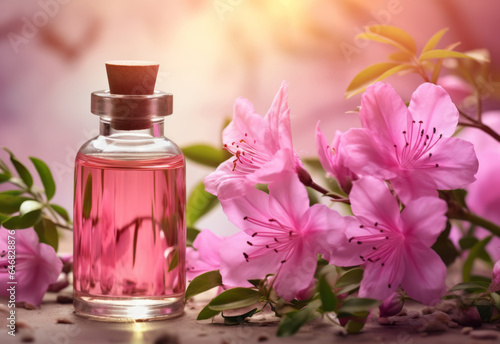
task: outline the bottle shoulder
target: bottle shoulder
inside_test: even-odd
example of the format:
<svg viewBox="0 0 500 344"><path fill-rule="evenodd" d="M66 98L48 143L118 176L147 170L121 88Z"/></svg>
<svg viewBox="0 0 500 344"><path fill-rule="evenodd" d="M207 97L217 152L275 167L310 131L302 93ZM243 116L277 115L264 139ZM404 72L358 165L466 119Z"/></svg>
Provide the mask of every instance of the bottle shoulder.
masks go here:
<svg viewBox="0 0 500 344"><path fill-rule="evenodd" d="M80 154L102 158L122 160L140 160L155 159L167 157L182 156L182 151L174 142L165 137L154 137L150 136L127 134L129 135L119 135L109 136L99 135L91 139L82 145L79 151Z"/></svg>

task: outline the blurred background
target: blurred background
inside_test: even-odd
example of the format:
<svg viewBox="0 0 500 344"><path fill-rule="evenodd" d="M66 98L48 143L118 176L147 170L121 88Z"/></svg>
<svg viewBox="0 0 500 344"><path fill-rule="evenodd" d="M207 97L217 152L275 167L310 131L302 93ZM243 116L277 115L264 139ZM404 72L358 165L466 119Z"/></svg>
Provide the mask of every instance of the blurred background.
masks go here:
<svg viewBox="0 0 500 344"><path fill-rule="evenodd" d="M107 88L104 61L121 59L153 60L161 63L157 89L174 93L174 115L166 119L166 136L182 146L202 142L221 144L220 131L225 118L232 116L232 104L239 95L251 99L260 115L266 113L282 81L288 81L294 144L301 156L315 156L314 129L318 120L322 120L322 128L331 140L335 129L344 131L359 124L356 114L345 113L359 105L360 95L345 101L344 92L351 79L364 67L384 60L389 51L380 45L354 39L364 26L378 24L397 25L415 37L419 50L432 34L445 27L450 28L443 41L443 46L458 41L462 41L459 51L486 47L491 53L491 74L488 82L498 88L500 77L500 46L498 42L500 3L492 0L477 3L466 0L374 0L370 1L354 0L144 0L140 1L118 0L1 0L0 6L0 146L8 147L29 166L28 156L36 156L47 162L53 171L58 189L54 201L67 208L72 208L74 159L80 145L98 133L98 118L90 113L90 92ZM200 225L220 234L232 232L231 226L219 212L204 218ZM403 97L408 97L421 80L408 76L403 78L393 79ZM209 169L188 163L188 189L209 173ZM489 96L485 107L498 108L498 102ZM0 157L8 158L2 150Z"/></svg>

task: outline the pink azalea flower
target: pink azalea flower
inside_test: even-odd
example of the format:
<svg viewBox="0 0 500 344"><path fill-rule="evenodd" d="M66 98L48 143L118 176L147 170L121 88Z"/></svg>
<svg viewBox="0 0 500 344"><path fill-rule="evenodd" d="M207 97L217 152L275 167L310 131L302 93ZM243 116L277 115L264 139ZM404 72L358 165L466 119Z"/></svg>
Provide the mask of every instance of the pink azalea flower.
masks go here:
<svg viewBox="0 0 500 344"><path fill-rule="evenodd" d="M193 243L193 248L188 247L186 253L186 267L187 277L190 281L199 275L209 271L218 270L220 266L220 262L219 251L225 239L216 235L209 230L205 229L200 232Z"/></svg>
<svg viewBox="0 0 500 344"><path fill-rule="evenodd" d="M474 128L466 128L460 133L460 137L473 143L479 162L479 169L476 178L478 179L467 187L468 192L466 200L468 205L472 212L491 221L500 226L500 191L500 178L498 178L498 172L500 168L500 146L498 142L490 136L482 131ZM483 114L483 122L489 126L495 131L500 132L500 112L497 111L493 112L488 112ZM494 236L486 248L494 261L500 260L500 238ZM477 228L475 234L480 240L492 233L481 228Z"/></svg>
<svg viewBox="0 0 500 344"><path fill-rule="evenodd" d="M343 251L343 258L338 257L332 261L337 265L348 266L361 264L365 265L364 275L359 292L359 296L384 300L391 296L401 285L410 297L424 304L431 304L439 301L445 290L446 266L437 254L431 247L445 226L447 206L444 201L436 197L424 197L408 202L401 214L398 203L384 183L372 177L364 177L354 183L350 196L353 212L357 220L352 219L347 229L348 242Z"/></svg>
<svg viewBox="0 0 500 344"><path fill-rule="evenodd" d="M390 181L403 202L423 196L437 196L437 189L449 190L462 187L474 181L474 176L479 166L471 143L450 136L454 133L458 122L458 111L448 95L441 87L428 83L422 84L413 94L408 108L390 85L379 82L367 88L362 98L360 116L363 128L359 129L351 129L343 135L342 141L346 152L346 165L354 172L360 175L367 175Z"/></svg>
<svg viewBox="0 0 500 344"><path fill-rule="evenodd" d="M222 199L234 197L246 193L248 189L259 183L268 183L274 180L285 170L295 171L295 164L301 164L294 152L292 144L290 120L290 112L287 101L288 95L287 85L284 81L268 112L264 118L256 113L251 102L243 98L238 98L235 103L233 121L223 130L223 138L224 148L234 156L221 164L216 170L204 179L206 190Z"/></svg>
<svg viewBox="0 0 500 344"><path fill-rule="evenodd" d="M291 300L301 295L305 295L314 277L317 259L317 254L332 254L336 246L347 240L343 233L344 223L343 218L335 211L323 205L317 204L310 207L307 192L295 173L287 173L269 185L269 194L252 188L247 194L231 200L221 200L222 207L231 222L243 231L226 239L224 246L220 249L221 263L220 270L224 284L245 285L249 279L262 279L268 274L276 274L272 285L278 295L287 300Z"/></svg>
<svg viewBox="0 0 500 344"><path fill-rule="evenodd" d="M331 144L329 146L325 136L319 126L319 120L316 129L316 143L318 156L321 164L327 173L329 175L336 179L339 185L344 192L349 193L352 186L352 181L357 180L357 175L353 173L350 169L345 166L345 154L340 151L342 132L336 131L335 135Z"/></svg>
<svg viewBox="0 0 500 344"><path fill-rule="evenodd" d="M34 229L30 229L16 230L14 235L10 234L6 229L0 227L0 284L2 287L0 290L0 296L8 298L10 295L8 290L10 278L9 269L9 238L15 237L15 274L16 302L26 302L33 305L40 305L43 297L50 285L56 282L62 270L63 264L52 247L44 243L40 243L37 235Z"/></svg>
<svg viewBox="0 0 500 344"><path fill-rule="evenodd" d="M500 260L498 260L495 264L492 273L492 281L489 288L491 292L493 292L500 291Z"/></svg>

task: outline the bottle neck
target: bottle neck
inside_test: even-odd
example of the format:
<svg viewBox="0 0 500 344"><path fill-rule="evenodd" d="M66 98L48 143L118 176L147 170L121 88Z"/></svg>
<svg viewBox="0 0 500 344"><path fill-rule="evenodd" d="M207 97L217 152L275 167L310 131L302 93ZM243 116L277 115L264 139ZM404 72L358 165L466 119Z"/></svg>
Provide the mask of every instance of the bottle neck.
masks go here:
<svg viewBox="0 0 500 344"><path fill-rule="evenodd" d="M154 121L149 121L149 125L141 126L145 128L137 129L132 129L128 130L118 129L114 126L112 122L107 119L100 117L100 136L112 136L126 134L131 134L143 136L156 137L164 137L164 119L157 119Z"/></svg>

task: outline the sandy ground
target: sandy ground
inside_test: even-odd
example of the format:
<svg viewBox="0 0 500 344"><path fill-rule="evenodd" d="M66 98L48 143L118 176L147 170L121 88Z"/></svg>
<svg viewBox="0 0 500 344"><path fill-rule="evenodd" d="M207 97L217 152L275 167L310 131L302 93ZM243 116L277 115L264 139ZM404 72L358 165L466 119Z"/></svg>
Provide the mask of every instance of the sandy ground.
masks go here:
<svg viewBox="0 0 500 344"><path fill-rule="evenodd" d="M475 339L461 333L461 328L450 328L443 332L433 333L419 333L411 327L402 325L380 326L375 317L368 322L361 334L345 336L339 335L339 328L326 323L320 319L303 327L293 338L279 338L275 335L279 319L269 314L255 316L250 323L240 326L225 326L220 316L213 321L196 321L196 316L204 303L200 301L188 303L184 314L180 317L164 321L121 323L110 323L93 321L74 315L72 304L57 304L55 294L47 294L40 309L30 310L17 308L17 321L18 331L15 337L9 335L6 325L5 313L1 313L0 343L5 344L26 342L60 344L72 343L76 344L119 343L153 343L157 344L192 343L218 343L222 344L243 343L376 343L398 344L468 343L500 343L500 336L496 339ZM62 293L70 295L70 289ZM482 329L494 329L486 327ZM57 323L62 321L67 323Z"/></svg>

